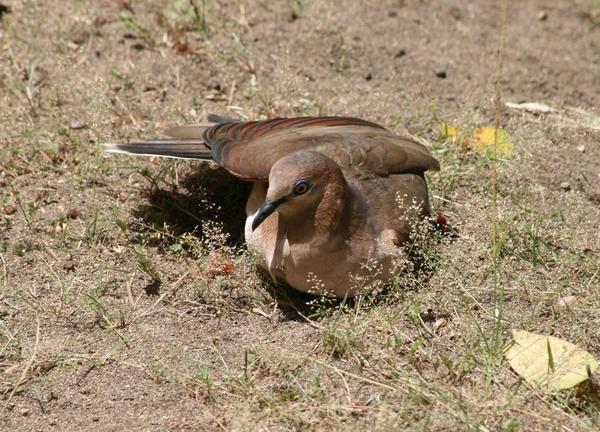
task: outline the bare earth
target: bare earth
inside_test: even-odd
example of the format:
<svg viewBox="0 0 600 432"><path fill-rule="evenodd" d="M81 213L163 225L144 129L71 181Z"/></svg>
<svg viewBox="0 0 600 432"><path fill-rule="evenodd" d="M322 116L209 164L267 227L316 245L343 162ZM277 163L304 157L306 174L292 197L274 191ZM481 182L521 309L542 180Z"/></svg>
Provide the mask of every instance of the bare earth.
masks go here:
<svg viewBox="0 0 600 432"><path fill-rule="evenodd" d="M503 358L512 327L562 337L600 358L600 6L597 0L509 1L501 90L505 102L543 102L561 111L546 116L504 108L501 120L514 145L513 155L497 162L497 181L494 189L491 159L441 135L440 119L465 130L494 124L494 95L503 2L454 0L333 0L196 0L196 10L187 1L0 0L0 430L13 431L363 430L594 431L600 427L600 398L597 386L548 396L521 381ZM434 265L432 271L404 274L389 292L345 304L306 299L271 287L242 246L240 218L247 188L198 163L132 158L102 154L101 143L157 136L169 125L199 122L210 112L252 119L276 116L349 115L374 121L400 132L403 128L430 141L443 169L428 176L434 210L445 214L459 234L455 241L424 245ZM496 267L492 258L493 190L497 191Z"/></svg>

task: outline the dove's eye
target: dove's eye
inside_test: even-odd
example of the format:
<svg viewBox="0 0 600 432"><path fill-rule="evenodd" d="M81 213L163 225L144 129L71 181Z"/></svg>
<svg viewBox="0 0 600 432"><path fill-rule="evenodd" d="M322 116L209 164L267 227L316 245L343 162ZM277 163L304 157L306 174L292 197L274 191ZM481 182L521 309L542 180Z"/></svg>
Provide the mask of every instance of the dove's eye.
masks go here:
<svg viewBox="0 0 600 432"><path fill-rule="evenodd" d="M296 181L294 185L294 194L299 195L301 195L309 191L312 185L308 180L302 179L297 181Z"/></svg>

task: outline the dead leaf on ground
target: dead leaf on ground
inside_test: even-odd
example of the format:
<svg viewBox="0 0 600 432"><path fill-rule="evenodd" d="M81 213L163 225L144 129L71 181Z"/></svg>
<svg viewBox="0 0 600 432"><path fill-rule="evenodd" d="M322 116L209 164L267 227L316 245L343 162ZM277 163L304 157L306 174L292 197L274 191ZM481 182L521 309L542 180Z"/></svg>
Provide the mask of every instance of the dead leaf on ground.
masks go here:
<svg viewBox="0 0 600 432"><path fill-rule="evenodd" d="M555 337L531 333L520 330L513 330L514 345L507 351L506 356L512 368L529 383L545 391L551 392L571 388L588 379L598 368L598 361L588 352L571 343Z"/></svg>
<svg viewBox="0 0 600 432"><path fill-rule="evenodd" d="M482 153L489 152L493 152L494 146L497 146L496 151L498 156L507 158L512 155L514 147L509 135L505 130L492 127L481 127L474 130L472 134L475 139L472 142L472 148L476 151Z"/></svg>
<svg viewBox="0 0 600 432"><path fill-rule="evenodd" d="M442 137L447 138L453 138L458 145L481 154L493 154L494 148L498 157L508 158L513 155L514 145L508 132L500 128L490 127L478 127L469 132L465 132L454 126L442 121L440 124Z"/></svg>
<svg viewBox="0 0 600 432"><path fill-rule="evenodd" d="M536 102L530 102L520 103L506 102L505 105L510 108L535 113L549 113L558 112L558 110L545 104Z"/></svg>
<svg viewBox="0 0 600 432"><path fill-rule="evenodd" d="M536 102L528 102L520 103L506 102L505 105L509 108L536 114L548 114L548 118L556 121L558 126L573 127L581 127L593 130L600 130L600 115L580 108L572 107L567 107L564 109L558 109L542 103Z"/></svg>

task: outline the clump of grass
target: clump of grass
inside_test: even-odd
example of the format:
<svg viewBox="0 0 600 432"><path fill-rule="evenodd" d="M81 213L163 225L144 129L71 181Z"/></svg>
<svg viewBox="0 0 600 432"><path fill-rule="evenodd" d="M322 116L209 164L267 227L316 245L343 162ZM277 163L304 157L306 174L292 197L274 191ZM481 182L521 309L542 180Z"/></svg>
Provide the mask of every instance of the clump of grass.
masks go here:
<svg viewBox="0 0 600 432"><path fill-rule="evenodd" d="M600 26L600 0L584 0L584 2L581 6L583 10L584 15L596 26Z"/></svg>
<svg viewBox="0 0 600 432"><path fill-rule="evenodd" d="M350 332L331 326L325 332L323 336L323 348L331 357L338 358L342 358L347 356L357 349L360 349L363 343L361 339L357 337Z"/></svg>
<svg viewBox="0 0 600 432"><path fill-rule="evenodd" d="M168 29L171 34L177 37L182 33L186 31L194 31L207 34L209 31L209 27L207 19L207 4L206 0L173 0L164 8L159 12L160 24Z"/></svg>
<svg viewBox="0 0 600 432"><path fill-rule="evenodd" d="M305 6L302 0L287 0L288 6L290 10L290 17L292 21L297 20L301 15L304 10Z"/></svg>
<svg viewBox="0 0 600 432"><path fill-rule="evenodd" d="M144 251L140 247L136 247L133 251L135 256L138 267L141 270L151 278L154 283L160 285L162 281L160 274L151 260L145 255Z"/></svg>
<svg viewBox="0 0 600 432"><path fill-rule="evenodd" d="M151 32L147 28L138 23L130 12L126 10L123 10L119 12L118 16L122 23L129 29L137 33L145 35L149 34Z"/></svg>
<svg viewBox="0 0 600 432"><path fill-rule="evenodd" d="M127 74L123 72L118 69L113 67L110 72L112 76L121 81L126 89L132 89L134 84L134 83Z"/></svg>

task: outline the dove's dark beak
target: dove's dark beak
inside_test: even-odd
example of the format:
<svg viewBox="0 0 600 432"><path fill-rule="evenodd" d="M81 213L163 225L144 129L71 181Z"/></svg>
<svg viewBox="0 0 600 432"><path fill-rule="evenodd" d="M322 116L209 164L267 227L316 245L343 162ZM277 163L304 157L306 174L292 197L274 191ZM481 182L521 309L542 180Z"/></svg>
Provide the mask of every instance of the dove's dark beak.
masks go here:
<svg viewBox="0 0 600 432"><path fill-rule="evenodd" d="M268 200L265 200L259 209L252 223L252 229L253 231L270 215L277 210L278 206L286 200L286 198L282 198L272 202Z"/></svg>

